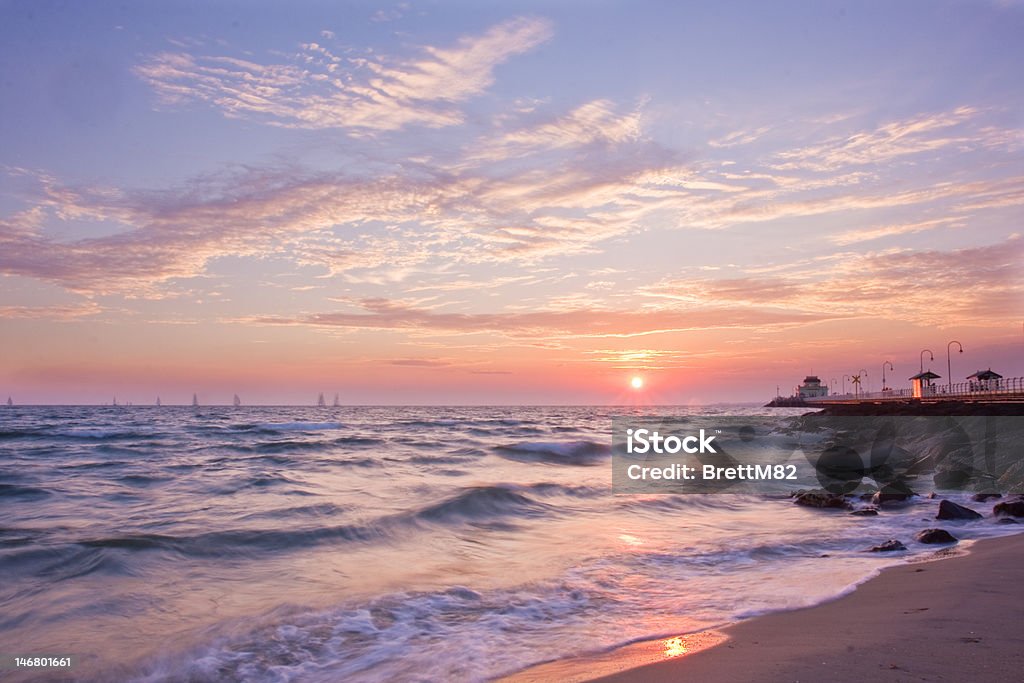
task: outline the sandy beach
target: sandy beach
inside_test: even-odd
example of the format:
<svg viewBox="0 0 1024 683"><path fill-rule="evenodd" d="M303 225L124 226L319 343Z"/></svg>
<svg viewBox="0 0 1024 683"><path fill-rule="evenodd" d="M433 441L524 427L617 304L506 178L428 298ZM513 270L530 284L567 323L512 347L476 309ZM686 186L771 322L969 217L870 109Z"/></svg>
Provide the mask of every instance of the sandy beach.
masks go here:
<svg viewBox="0 0 1024 683"><path fill-rule="evenodd" d="M977 681L1024 681L1024 654L1019 637L1021 586L1024 581L1024 534L1005 538L984 540L971 545L970 552L938 561L907 564L888 569L842 598L815 607L754 618L723 629L724 639L712 637L713 646L637 667L637 659L665 649L665 640L621 650L619 657L600 657L587 677L584 662L577 662L575 673L562 669L565 678L617 683L684 681ZM695 640L710 639L706 633ZM542 676L542 668L532 672Z"/></svg>

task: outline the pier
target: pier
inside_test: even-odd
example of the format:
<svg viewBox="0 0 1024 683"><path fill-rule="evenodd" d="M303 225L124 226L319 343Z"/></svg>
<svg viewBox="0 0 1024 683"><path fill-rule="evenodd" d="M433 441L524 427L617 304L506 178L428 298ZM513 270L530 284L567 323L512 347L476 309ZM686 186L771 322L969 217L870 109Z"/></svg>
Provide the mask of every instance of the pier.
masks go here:
<svg viewBox="0 0 1024 683"><path fill-rule="evenodd" d="M923 404L962 403L992 404L997 403L1024 403L1024 377L971 381L945 385L938 385L926 383L907 389L888 389L878 392L833 395L802 398L807 406L853 405L896 403Z"/></svg>

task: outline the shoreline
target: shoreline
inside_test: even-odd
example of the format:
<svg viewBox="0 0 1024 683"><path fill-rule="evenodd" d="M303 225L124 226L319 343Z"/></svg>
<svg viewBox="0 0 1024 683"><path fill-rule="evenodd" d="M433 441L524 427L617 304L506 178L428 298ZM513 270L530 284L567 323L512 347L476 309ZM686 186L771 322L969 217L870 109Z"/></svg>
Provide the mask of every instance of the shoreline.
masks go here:
<svg viewBox="0 0 1024 683"><path fill-rule="evenodd" d="M520 683L548 680L601 683L654 683L685 680L718 681L764 681L861 680L884 681L1015 681L1024 667L1024 652L1019 645L1020 586L1024 583L1024 533L974 541L966 551L943 554L886 568L848 593L814 606L753 617L715 630L635 643L599 655L546 662L498 680Z"/></svg>

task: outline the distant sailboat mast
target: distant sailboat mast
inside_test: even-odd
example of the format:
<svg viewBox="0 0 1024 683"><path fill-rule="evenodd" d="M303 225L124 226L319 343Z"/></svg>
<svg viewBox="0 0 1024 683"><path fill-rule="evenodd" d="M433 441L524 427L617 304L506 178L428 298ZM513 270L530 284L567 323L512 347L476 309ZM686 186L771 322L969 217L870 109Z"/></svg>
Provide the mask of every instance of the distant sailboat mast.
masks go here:
<svg viewBox="0 0 1024 683"><path fill-rule="evenodd" d="M336 392L334 396L333 405L335 407L339 407L340 405L339 400L339 396Z"/></svg>
<svg viewBox="0 0 1024 683"><path fill-rule="evenodd" d="M197 394L193 393L192 406L194 407L198 407L199 405Z"/></svg>
<svg viewBox="0 0 1024 683"><path fill-rule="evenodd" d="M7 400L6 405L9 407L13 406L13 402L11 397L10 396Z"/></svg>
<svg viewBox="0 0 1024 683"><path fill-rule="evenodd" d="M318 400L317 405L320 407L325 407L326 405L324 394L321 392L318 397Z"/></svg>
<svg viewBox="0 0 1024 683"><path fill-rule="evenodd" d="M237 407L241 406L241 402L240 398L236 393L233 398L233 404L236 408Z"/></svg>
<svg viewBox="0 0 1024 683"><path fill-rule="evenodd" d="M156 401L156 406L159 407L162 405L161 400L159 396L157 396Z"/></svg>
<svg viewBox="0 0 1024 683"><path fill-rule="evenodd" d="M114 406L118 406L118 403L116 397L114 395L112 405Z"/></svg>

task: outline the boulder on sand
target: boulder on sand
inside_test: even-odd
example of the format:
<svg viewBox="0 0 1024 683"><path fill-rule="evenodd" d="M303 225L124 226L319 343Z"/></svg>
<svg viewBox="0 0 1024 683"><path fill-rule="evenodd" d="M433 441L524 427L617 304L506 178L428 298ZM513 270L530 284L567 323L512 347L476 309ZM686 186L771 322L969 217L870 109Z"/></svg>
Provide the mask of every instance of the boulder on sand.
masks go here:
<svg viewBox="0 0 1024 683"><path fill-rule="evenodd" d="M822 490L811 490L809 491L800 491L794 495L794 502L799 505L817 508L850 508L850 504L843 495L832 493Z"/></svg>
<svg viewBox="0 0 1024 683"><path fill-rule="evenodd" d="M972 496L972 500L976 502L984 502L990 499L997 499L1002 497L1002 494L998 493L976 493Z"/></svg>
<svg viewBox="0 0 1024 683"><path fill-rule="evenodd" d="M915 537L918 542L929 544L941 544L956 543L958 540L947 531L939 528L932 528L920 531Z"/></svg>
<svg viewBox="0 0 1024 683"><path fill-rule="evenodd" d="M892 488L886 488L873 494L871 501L872 505L881 506L887 503L904 503L917 494L908 489Z"/></svg>
<svg viewBox="0 0 1024 683"><path fill-rule="evenodd" d="M956 520L977 519L982 518L982 515L971 509L948 500L941 500L939 510L936 519L949 520Z"/></svg>
<svg viewBox="0 0 1024 683"><path fill-rule="evenodd" d="M1020 498L1015 500L1001 502L996 504L993 509L993 515L1000 516L1024 517L1024 498Z"/></svg>
<svg viewBox="0 0 1024 683"><path fill-rule="evenodd" d="M901 551L906 550L906 546L898 540L894 539L890 539L869 549L870 552L884 552Z"/></svg>

